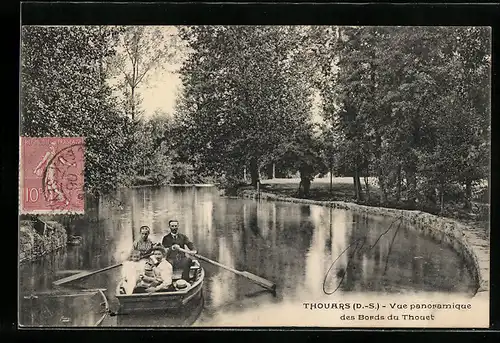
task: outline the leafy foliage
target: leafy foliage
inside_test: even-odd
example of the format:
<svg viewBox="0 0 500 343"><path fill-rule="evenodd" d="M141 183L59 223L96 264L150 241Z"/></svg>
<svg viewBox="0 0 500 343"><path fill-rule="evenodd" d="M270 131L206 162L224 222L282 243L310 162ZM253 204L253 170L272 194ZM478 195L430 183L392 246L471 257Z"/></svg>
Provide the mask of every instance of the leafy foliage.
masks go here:
<svg viewBox="0 0 500 343"><path fill-rule="evenodd" d="M323 72L322 93L324 100L324 117L337 134L338 160L356 173L377 174L382 194L382 203L405 201L411 207L435 207L438 202L443 212L444 201L455 185L465 186L465 198L470 200L472 183L488 177L489 125L489 99L488 88L490 68L489 31L484 28L429 27L365 28L343 27L334 36L332 32L323 31L323 40L331 40L337 47L335 52L324 51L319 58L325 60L336 60L335 68L330 68Z"/></svg>
<svg viewBox="0 0 500 343"><path fill-rule="evenodd" d="M176 56L176 52L180 47L177 41L177 36L169 30L162 27L136 26L116 27L119 32L116 48L117 51L110 60L110 64L113 75L117 81L116 88L120 93L121 106L125 112L134 120L140 117L142 113L140 106L142 102L142 98L139 92L141 86L146 85L154 72L159 73L163 72L166 61L167 62L173 61Z"/></svg>
<svg viewBox="0 0 500 343"><path fill-rule="evenodd" d="M109 192L117 187L128 172L128 155L132 142L130 138L133 126L129 119L120 115L114 107L110 89L105 83L106 59L114 53L111 43L116 36L116 32L109 28L95 27L41 27L29 26L22 29L21 76L21 135L36 137L50 136L75 137L85 137L86 152L85 159L85 184L88 192Z"/></svg>
<svg viewBox="0 0 500 343"><path fill-rule="evenodd" d="M139 177L143 182L158 184L210 181L237 184L241 181L244 166L249 170L253 185L257 186L260 169L276 162L285 169L300 171L302 191L307 197L307 185L314 176L327 170L353 177L357 202L374 201L386 205L446 212L446 204L463 203L468 210L480 183L489 178L490 118L491 31L481 27L384 27L184 26L178 28L179 36L165 36L161 29L152 27L24 27L22 32L21 99L22 134L29 136L86 136L86 187L91 192L108 193L120 185L130 185ZM185 47L189 53L181 69L182 89L173 119L161 114L150 119L140 118L140 86L147 84L147 77L160 70L164 61L175 59ZM376 175L381 199L364 199L374 192L363 192L360 179ZM313 100L318 92L320 96L323 123L318 126L312 122ZM123 96L115 97L109 81L117 78Z"/></svg>
<svg viewBox="0 0 500 343"><path fill-rule="evenodd" d="M184 89L182 103L177 114L182 126L185 147L190 161L198 165L199 171L219 174L220 177L237 178L244 166L249 166L253 184L258 181L258 170L265 164L280 158L286 151L281 147L287 144L300 131L310 115L310 93L299 63L300 47L297 43L300 38L300 30L289 27L244 27L201 26L182 28L181 36L193 51L181 70Z"/></svg>

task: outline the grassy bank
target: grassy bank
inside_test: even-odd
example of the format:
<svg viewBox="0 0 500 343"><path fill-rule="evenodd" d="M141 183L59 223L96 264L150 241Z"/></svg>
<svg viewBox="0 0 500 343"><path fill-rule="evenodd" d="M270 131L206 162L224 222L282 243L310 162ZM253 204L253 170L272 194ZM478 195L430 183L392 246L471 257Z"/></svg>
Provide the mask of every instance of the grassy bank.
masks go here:
<svg viewBox="0 0 500 343"><path fill-rule="evenodd" d="M316 179L312 182L310 192L308 199L322 201L340 201L356 203L369 206L383 207L401 209L413 209L402 203L388 203L382 204L380 201L380 191L376 184L375 180L370 180L369 194L364 188L364 197L363 201L356 201L352 179L353 178L339 177L334 179L330 190L330 182L329 178ZM486 204L475 203L471 211L466 211L457 205L451 204L448 205L445 213L439 214L439 210L435 208L416 208L419 210L430 213L457 220L465 224L473 226L479 230L482 237L489 240L489 216L488 212L489 206ZM272 179L268 180L263 180L261 188L263 191L283 196L299 198L298 190L300 179ZM251 186L246 186L242 188L251 188Z"/></svg>

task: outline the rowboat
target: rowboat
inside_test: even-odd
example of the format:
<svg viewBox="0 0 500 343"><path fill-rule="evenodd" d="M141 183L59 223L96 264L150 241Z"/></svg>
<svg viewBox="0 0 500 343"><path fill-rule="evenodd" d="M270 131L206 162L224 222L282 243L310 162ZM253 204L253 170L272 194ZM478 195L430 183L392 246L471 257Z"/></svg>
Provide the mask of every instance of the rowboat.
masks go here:
<svg viewBox="0 0 500 343"><path fill-rule="evenodd" d="M199 303L202 299L202 288L205 275L205 272L197 260L193 260L193 264L190 269L190 280L184 289L176 286L181 278L181 271L174 270L173 279L173 284L176 290L150 293L126 294L122 294L120 291L122 285L120 281L117 287L116 296L119 303L117 314L121 315L126 314L142 313L164 311L179 311L192 305Z"/></svg>

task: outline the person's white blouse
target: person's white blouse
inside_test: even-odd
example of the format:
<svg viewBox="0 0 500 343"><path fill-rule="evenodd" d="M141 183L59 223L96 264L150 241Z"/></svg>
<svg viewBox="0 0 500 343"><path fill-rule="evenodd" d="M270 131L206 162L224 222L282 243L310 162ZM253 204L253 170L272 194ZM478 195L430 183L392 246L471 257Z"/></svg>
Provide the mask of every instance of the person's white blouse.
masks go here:
<svg viewBox="0 0 500 343"><path fill-rule="evenodd" d="M161 278L162 282L161 284L157 286L157 289L162 289L166 288L170 285L172 284L173 271L173 267L172 266L168 261L164 260L162 260L154 269L155 275L160 278Z"/></svg>
<svg viewBox="0 0 500 343"><path fill-rule="evenodd" d="M139 261L127 261L123 262L122 269L122 273L123 285L127 294L132 294L133 290L137 283L140 274L144 274L145 268L145 263L144 259Z"/></svg>

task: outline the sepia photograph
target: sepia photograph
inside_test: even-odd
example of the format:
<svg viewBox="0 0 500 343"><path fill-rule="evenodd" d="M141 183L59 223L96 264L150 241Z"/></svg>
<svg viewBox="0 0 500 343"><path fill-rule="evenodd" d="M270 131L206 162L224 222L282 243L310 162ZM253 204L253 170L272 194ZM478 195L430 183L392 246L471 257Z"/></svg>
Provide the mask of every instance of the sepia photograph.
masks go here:
<svg viewBox="0 0 500 343"><path fill-rule="evenodd" d="M99 327L132 328L322 327L327 328L489 328L490 274L491 27L476 26L339 26L265 25L123 26L107 25L21 26L20 72L18 321L21 328Z"/></svg>

